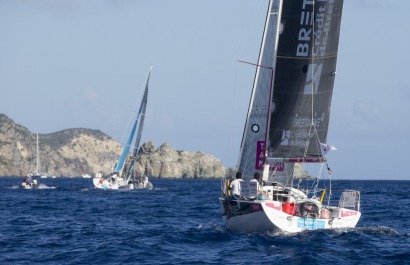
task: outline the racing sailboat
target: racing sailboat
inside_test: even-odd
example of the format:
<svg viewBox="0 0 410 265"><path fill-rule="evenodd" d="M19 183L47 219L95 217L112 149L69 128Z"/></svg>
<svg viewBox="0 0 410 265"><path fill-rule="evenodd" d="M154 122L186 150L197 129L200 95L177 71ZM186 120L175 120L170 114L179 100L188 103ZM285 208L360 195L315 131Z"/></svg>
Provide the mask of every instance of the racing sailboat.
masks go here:
<svg viewBox="0 0 410 265"><path fill-rule="evenodd" d="M137 117L135 120L126 144L120 157L115 166L113 173L107 176L103 176L99 171L93 179L93 183L96 188L105 189L152 189L153 185L149 181L147 176L143 176L137 177L134 166L135 160L137 159L139 148L145 117L148 95L148 86L152 68L150 67L143 96L141 102ZM136 137L135 141L133 153L131 158L128 158L132 142Z"/></svg>
<svg viewBox="0 0 410 265"><path fill-rule="evenodd" d="M39 185L39 181L36 179L42 176L41 175L39 171L40 164L39 147L38 132L36 135L36 170L30 173L26 176L24 178L21 184L21 188L26 189L31 189L36 187Z"/></svg>
<svg viewBox="0 0 410 265"><path fill-rule="evenodd" d="M254 82L236 170L243 175L243 181L239 182L239 192L235 195L230 188L230 179L223 179L221 185L220 205L225 227L231 231L247 233L286 232L300 232L305 230L322 229L349 228L355 227L360 218L360 192L355 190L346 190L337 198L331 198L333 192L319 189L318 182L322 175L330 178L332 172L327 163L327 153L336 148L326 143L332 95L334 85L343 0L270 0L268 8L260 52L257 64ZM319 174L312 185L302 189L301 181L296 181L294 175L295 164L308 165L317 165ZM255 172L260 172L262 176L261 189L247 181L253 177Z"/></svg>

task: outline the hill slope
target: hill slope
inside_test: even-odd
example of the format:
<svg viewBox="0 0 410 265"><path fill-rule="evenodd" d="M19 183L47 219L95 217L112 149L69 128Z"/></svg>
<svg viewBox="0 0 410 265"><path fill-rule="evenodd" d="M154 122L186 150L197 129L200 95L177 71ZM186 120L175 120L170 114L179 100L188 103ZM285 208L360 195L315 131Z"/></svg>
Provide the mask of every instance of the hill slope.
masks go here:
<svg viewBox="0 0 410 265"><path fill-rule="evenodd" d="M99 130L77 128L64 130L48 134L39 134L40 169L40 173L47 175L64 176L80 176L85 173L92 175L97 171L101 171L107 174L112 171L112 167L122 151L121 144ZM151 141L143 145L139 153L139 159L136 165L138 172L145 173L149 176L162 177L224 177L226 171L220 160L210 155L199 152L178 151L172 148L167 143L156 149ZM0 176L20 176L25 175L36 169L36 136L23 126L16 123L4 114L0 114Z"/></svg>

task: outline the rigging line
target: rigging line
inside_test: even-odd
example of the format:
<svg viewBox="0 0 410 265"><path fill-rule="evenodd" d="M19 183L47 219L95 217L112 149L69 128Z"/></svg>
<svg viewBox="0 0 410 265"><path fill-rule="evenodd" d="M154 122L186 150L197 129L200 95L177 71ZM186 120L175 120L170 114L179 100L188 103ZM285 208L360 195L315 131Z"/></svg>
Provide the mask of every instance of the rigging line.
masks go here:
<svg viewBox="0 0 410 265"><path fill-rule="evenodd" d="M312 110L311 115L311 120L313 127L314 121L313 122L314 115L313 117L314 109L314 89L315 83L313 82L314 78L313 72L314 72L312 68L311 75L311 90L312 88L311 95L311 106ZM315 11L315 0L313 3L313 20L312 30L313 32L312 36L315 36L315 16L316 16ZM315 58L314 58L315 56L313 52L312 53L311 63L313 68L313 63Z"/></svg>
<svg viewBox="0 0 410 265"><path fill-rule="evenodd" d="M264 68L268 69L273 70L273 67L263 65L259 64L257 64L253 63L240 60L238 60L238 62L247 64L260 67L263 68Z"/></svg>
<svg viewBox="0 0 410 265"><path fill-rule="evenodd" d="M317 142L316 140L316 145L317 153L321 155L322 159L324 157L321 150L321 145L320 147L321 140L319 139L319 135L317 131L317 129L318 128L314 127L314 130L316 138Z"/></svg>
<svg viewBox="0 0 410 265"><path fill-rule="evenodd" d="M312 70L310 74L311 74L310 78L311 82L310 86L311 88L311 123L309 128L309 132L307 136L306 141L304 153L303 157L305 158L307 154L309 148L310 142L310 134L312 130L312 126L313 128L314 126L315 134L317 133L315 125L314 116L314 89L315 83L313 82L314 80L314 71ZM312 11L313 15L312 28L313 33L312 36L316 35L315 34L315 25L314 21L315 15L315 2L313 2L313 6ZM314 54L312 52L312 57L308 58L310 61L311 67L313 67L313 65L315 58Z"/></svg>

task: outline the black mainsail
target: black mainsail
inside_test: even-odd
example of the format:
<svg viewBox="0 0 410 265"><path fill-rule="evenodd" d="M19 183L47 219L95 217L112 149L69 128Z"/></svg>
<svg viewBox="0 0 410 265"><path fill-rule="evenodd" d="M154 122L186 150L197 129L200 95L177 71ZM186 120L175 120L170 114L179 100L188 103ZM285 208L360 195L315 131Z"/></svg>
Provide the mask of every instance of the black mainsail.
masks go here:
<svg viewBox="0 0 410 265"><path fill-rule="evenodd" d="M256 171L262 170L265 163L270 164L272 170L276 171L275 181L284 178L279 182L286 183L285 177L291 174L294 162L321 162L322 158L320 143L326 143L329 121L331 101L334 84L343 0L270 0L269 6L253 89L243 136L238 168L248 179Z"/></svg>

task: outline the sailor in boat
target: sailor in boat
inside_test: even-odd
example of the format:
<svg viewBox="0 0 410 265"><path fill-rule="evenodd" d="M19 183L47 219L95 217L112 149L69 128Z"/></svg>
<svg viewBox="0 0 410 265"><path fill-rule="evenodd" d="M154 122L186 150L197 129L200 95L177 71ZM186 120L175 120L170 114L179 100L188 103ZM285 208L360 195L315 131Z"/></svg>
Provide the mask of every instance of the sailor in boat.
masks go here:
<svg viewBox="0 0 410 265"><path fill-rule="evenodd" d="M143 183L142 181L143 187L145 189L149 189L150 191L153 187L153 186L149 181L148 177L145 176L143 179Z"/></svg>
<svg viewBox="0 0 410 265"><path fill-rule="evenodd" d="M107 181L111 184L114 184L118 182L119 184L122 180L122 178L117 175L118 173L119 172L115 172L111 173L107 180L109 180Z"/></svg>
<svg viewBox="0 0 410 265"><path fill-rule="evenodd" d="M240 194L240 184L239 182L243 181L242 177L242 173L241 172L237 172L236 174L236 178L235 180L231 182L229 189L231 190L231 195L234 195L239 196Z"/></svg>
<svg viewBox="0 0 410 265"><path fill-rule="evenodd" d="M257 184L257 189L259 192L260 188L260 174L259 172L255 172L254 174L254 178L249 181L252 182L256 182Z"/></svg>
<svg viewBox="0 0 410 265"><path fill-rule="evenodd" d="M149 180L148 182L148 177L144 176L146 177L143 177L143 182L142 180L143 188L146 188L148 186Z"/></svg>
<svg viewBox="0 0 410 265"><path fill-rule="evenodd" d="M33 181L32 176L30 173L27 177L27 179L26 183L28 186L32 186Z"/></svg>
<svg viewBox="0 0 410 265"><path fill-rule="evenodd" d="M267 199L265 194L264 194L263 190L261 186L260 178L260 174L259 172L255 172L254 174L254 178L249 181L252 182L256 182L257 188L257 194L258 200L265 200Z"/></svg>
<svg viewBox="0 0 410 265"><path fill-rule="evenodd" d="M25 188L32 188L37 185L37 180L33 179L33 174L30 173L29 175L25 176L22 183L22 187Z"/></svg>
<svg viewBox="0 0 410 265"><path fill-rule="evenodd" d="M225 200L223 204L224 208L224 214L228 216L232 216L234 211L234 206L235 208L237 198L240 196L240 182L243 181L241 172L237 172L235 180L229 183L229 177L227 180L227 191L227 196L225 196ZM233 209L230 208L232 207Z"/></svg>

